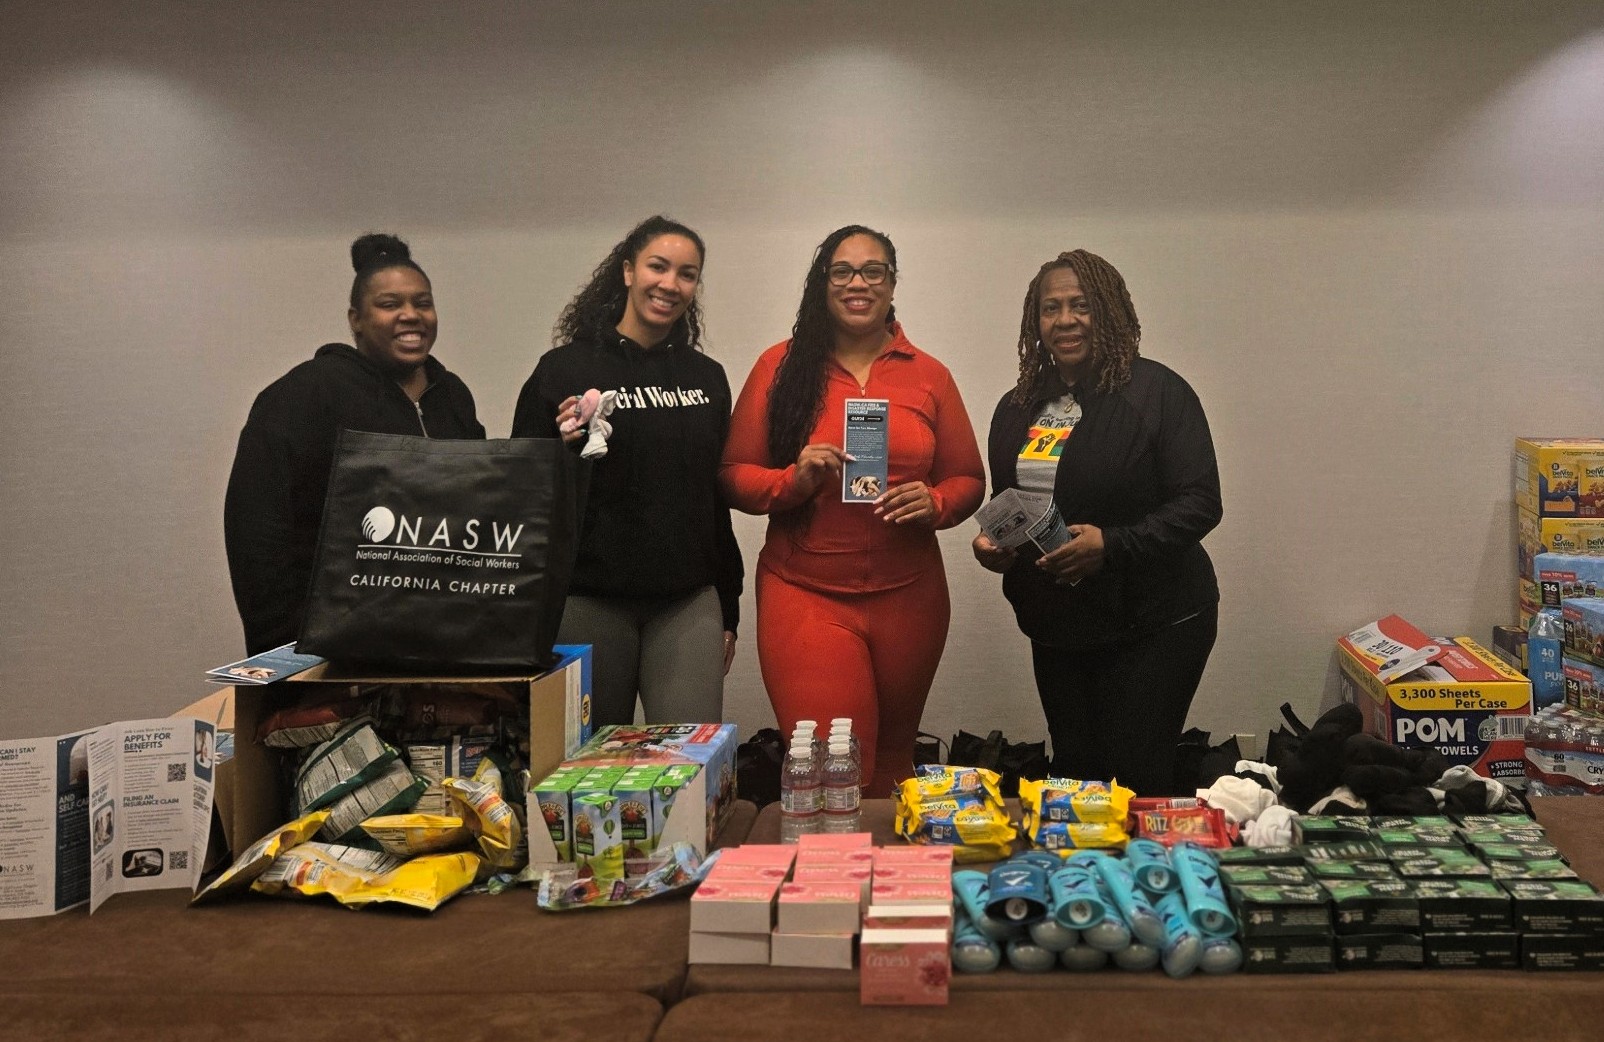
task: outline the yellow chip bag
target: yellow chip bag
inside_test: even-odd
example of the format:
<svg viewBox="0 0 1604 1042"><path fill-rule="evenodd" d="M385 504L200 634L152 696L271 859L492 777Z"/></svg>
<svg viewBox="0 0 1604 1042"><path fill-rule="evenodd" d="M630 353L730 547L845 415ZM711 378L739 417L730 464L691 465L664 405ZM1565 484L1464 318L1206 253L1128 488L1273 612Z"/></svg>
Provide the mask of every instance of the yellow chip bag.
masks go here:
<svg viewBox="0 0 1604 1042"><path fill-rule="evenodd" d="M336 896L341 903L351 907L360 907L376 903L396 903L431 911L473 883L482 864L482 859L471 851L420 856L362 884L351 892Z"/></svg>
<svg viewBox="0 0 1604 1042"><path fill-rule="evenodd" d="M439 784L462 810L464 820L476 836L480 849L488 863L495 869L520 868L519 850L524 850L522 829L511 807L500 794L499 771L494 771L494 780L446 778Z"/></svg>
<svg viewBox="0 0 1604 1042"><path fill-rule="evenodd" d="M388 854L407 857L471 848L474 842L473 833L465 825L462 817L422 814L397 814L372 817L361 822L361 829Z"/></svg>
<svg viewBox="0 0 1604 1042"><path fill-rule="evenodd" d="M331 843L307 842L284 852L252 883L252 890L270 895L288 892L308 897L327 894L338 899L354 891L375 878L400 866L403 859L385 853Z"/></svg>
<svg viewBox="0 0 1604 1042"><path fill-rule="evenodd" d="M277 859L281 852L304 843L319 831L328 817L330 810L320 810L305 815L275 830L254 843L227 869L194 896L191 904L200 904L226 894L245 890Z"/></svg>

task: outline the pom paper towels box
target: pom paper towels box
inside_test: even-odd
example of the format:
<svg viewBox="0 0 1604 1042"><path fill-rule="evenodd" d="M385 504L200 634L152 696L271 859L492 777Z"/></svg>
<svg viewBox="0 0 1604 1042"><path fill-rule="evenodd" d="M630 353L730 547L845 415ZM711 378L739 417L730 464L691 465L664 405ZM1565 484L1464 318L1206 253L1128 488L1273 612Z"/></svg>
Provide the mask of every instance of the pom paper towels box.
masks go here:
<svg viewBox="0 0 1604 1042"><path fill-rule="evenodd" d="M1531 682L1470 638L1431 638L1395 614L1352 632L1337 641L1343 698L1361 708L1366 732L1403 748L1434 748L1453 766L1467 765L1480 775L1520 784L1524 777L1524 731L1531 714Z"/></svg>

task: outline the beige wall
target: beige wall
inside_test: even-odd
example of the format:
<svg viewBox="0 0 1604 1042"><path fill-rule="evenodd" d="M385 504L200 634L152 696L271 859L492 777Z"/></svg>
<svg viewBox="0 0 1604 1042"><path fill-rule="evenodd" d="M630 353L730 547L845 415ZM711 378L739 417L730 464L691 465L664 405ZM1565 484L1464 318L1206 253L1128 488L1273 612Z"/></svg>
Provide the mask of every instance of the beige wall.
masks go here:
<svg viewBox="0 0 1604 1042"><path fill-rule="evenodd" d="M420 4L355 0L342 5L269 5L246 17L209 4L7 5L0 59L0 523L0 737L26 736L167 711L204 691L199 674L241 650L221 546L221 498L237 432L255 391L343 330L349 239L367 229L405 234L434 279L443 323L436 352L474 388L491 434L506 434L514 398L566 297L633 220L661 210L705 233L711 348L739 386L758 351L786 335L811 247L836 225L861 220L889 231L903 258L897 304L912 337L954 369L980 436L1011 375L1020 298L1039 262L1076 245L1104 254L1125 273L1145 327L1144 351L1189 378L1208 410L1223 471L1226 521L1206 542L1222 579L1222 634L1192 717L1214 731L1264 731L1281 701L1315 712L1336 634L1395 610L1428 629L1481 636L1513 614L1508 454L1516 434L1604 434L1604 9L1588 2L1387 3L748 3ZM968 525L944 536L955 606L952 636L926 719L927 728L1042 733L1025 647L991 576L968 558ZM729 711L745 733L770 721L748 628L730 684ZM738 532L754 559L762 523L742 518Z"/></svg>

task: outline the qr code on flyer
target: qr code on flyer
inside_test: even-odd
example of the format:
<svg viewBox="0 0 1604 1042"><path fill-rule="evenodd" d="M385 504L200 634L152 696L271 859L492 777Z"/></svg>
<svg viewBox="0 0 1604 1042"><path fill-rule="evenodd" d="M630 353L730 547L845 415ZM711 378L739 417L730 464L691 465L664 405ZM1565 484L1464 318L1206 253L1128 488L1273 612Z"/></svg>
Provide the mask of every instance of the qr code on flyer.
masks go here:
<svg viewBox="0 0 1604 1042"><path fill-rule="evenodd" d="M168 783L182 782L186 780L187 776L187 764L184 762L171 763L167 767L167 779Z"/></svg>
<svg viewBox="0 0 1604 1042"><path fill-rule="evenodd" d="M189 852L186 850L174 850L168 852L168 866L170 870L187 870L188 858Z"/></svg>

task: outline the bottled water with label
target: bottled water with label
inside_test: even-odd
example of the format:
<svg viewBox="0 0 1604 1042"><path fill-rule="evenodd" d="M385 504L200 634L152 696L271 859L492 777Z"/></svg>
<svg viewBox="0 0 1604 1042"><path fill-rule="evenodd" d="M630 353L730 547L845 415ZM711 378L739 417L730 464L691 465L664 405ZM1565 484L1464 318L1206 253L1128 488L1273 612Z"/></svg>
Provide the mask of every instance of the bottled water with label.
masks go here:
<svg viewBox="0 0 1604 1042"><path fill-rule="evenodd" d="M852 732L852 718L839 717L831 719L830 740L842 735L849 739L851 755L860 772L860 781L862 766L860 742Z"/></svg>
<svg viewBox="0 0 1604 1042"><path fill-rule="evenodd" d="M1534 712L1564 702L1565 684L1562 662L1562 653L1564 638L1564 623L1559 609L1545 606L1534 615L1529 627L1527 649L1528 675L1532 684L1532 708Z"/></svg>
<svg viewBox="0 0 1604 1042"><path fill-rule="evenodd" d="M794 843L800 835L820 831L824 800L820 767L814 756L811 739L803 737L794 740L782 765L781 780L781 841Z"/></svg>
<svg viewBox="0 0 1604 1042"><path fill-rule="evenodd" d="M829 741L828 754L823 767L824 831L834 833L855 832L859 830L861 789L859 767L852 759L849 737L834 737Z"/></svg>

